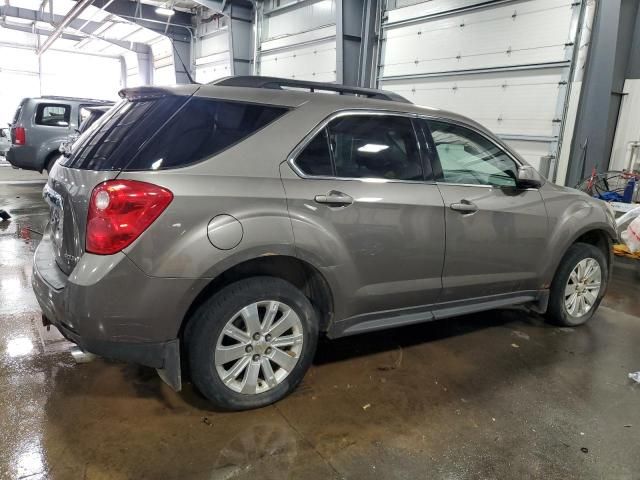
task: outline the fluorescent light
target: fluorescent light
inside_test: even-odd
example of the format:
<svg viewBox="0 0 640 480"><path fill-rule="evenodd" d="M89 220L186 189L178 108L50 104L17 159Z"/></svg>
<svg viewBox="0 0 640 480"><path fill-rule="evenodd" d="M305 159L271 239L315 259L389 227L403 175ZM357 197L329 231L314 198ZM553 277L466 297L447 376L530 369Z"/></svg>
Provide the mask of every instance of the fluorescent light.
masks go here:
<svg viewBox="0 0 640 480"><path fill-rule="evenodd" d="M373 144L370 143L356 149L360 152L367 153L378 153L389 148L389 146L387 145Z"/></svg>
<svg viewBox="0 0 640 480"><path fill-rule="evenodd" d="M175 12L173 9L162 7L158 7L155 9L155 13L159 14L157 15L171 16L175 14Z"/></svg>

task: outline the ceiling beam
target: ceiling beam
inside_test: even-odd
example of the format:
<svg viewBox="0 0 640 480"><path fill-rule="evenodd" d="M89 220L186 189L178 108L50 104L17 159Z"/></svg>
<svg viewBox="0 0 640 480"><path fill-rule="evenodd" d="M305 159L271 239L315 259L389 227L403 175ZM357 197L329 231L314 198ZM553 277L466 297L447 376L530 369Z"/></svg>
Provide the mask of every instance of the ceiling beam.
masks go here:
<svg viewBox="0 0 640 480"><path fill-rule="evenodd" d="M96 36L92 33L105 24L99 22L91 21L86 24L82 33L85 36L79 36L73 33L66 32L62 38L73 39L77 38L81 40L88 37L93 38L97 38L137 53L148 53L150 49L148 45L136 42L123 41L118 39ZM38 11L8 6L0 6L0 17L16 18L50 24L51 20L50 15ZM77 30L87 22L77 19L71 22L68 26ZM59 25L64 17L60 15L54 15L53 22ZM50 35L52 32L46 30L38 29L39 35ZM11 28L15 30L22 30L11 24L5 24L5 28ZM25 26L28 28L22 31L34 32L31 26Z"/></svg>
<svg viewBox="0 0 640 480"><path fill-rule="evenodd" d="M60 23L58 23L53 32L48 36L43 44L38 48L37 53L38 55L42 55L55 41L64 31L67 26L73 21L85 10L89 7L93 0L80 0L74 5L64 17Z"/></svg>
<svg viewBox="0 0 640 480"><path fill-rule="evenodd" d="M9 23L0 20L0 26L9 29L44 36L48 36L53 32L48 30L36 29L28 25L18 25ZM86 39L87 37L80 36L66 33L62 33L59 38L75 41L81 41ZM96 56L115 58L120 58L120 55L112 55L87 51L80 51L77 53ZM12 48L21 48L28 49L33 51L37 50L36 46L4 44L2 45ZM147 52L135 52L138 53L149 53Z"/></svg>
<svg viewBox="0 0 640 480"><path fill-rule="evenodd" d="M168 36L174 40L185 42L190 42L194 27L192 14L176 11L174 15L170 17L159 15L155 12L155 7L126 0L116 0L110 3L109 0L94 0L92 5L98 8L102 8L107 12L121 17L160 34Z"/></svg>

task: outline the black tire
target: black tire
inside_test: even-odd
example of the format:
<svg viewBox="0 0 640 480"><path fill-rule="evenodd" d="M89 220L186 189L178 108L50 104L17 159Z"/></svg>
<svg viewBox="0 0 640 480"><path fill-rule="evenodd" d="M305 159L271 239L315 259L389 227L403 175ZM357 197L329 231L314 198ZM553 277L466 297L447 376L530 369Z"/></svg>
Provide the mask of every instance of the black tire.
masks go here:
<svg viewBox="0 0 640 480"><path fill-rule="evenodd" d="M278 401L296 388L311 365L316 349L318 337L318 321L317 312L304 294L289 282L273 277L262 276L248 278L229 285L215 294L201 305L194 313L185 331L185 345L187 349L188 365L192 382L200 392L218 408L226 410L244 410L262 407ZM215 368L215 351L219 336L228 321L244 307L253 303L268 300L274 300L284 303L294 310L302 323L303 344L297 363L284 379L276 386L262 393L246 394L236 392L223 383Z"/></svg>
<svg viewBox="0 0 640 480"><path fill-rule="evenodd" d="M47 174L50 174L51 170L54 166L56 162L60 158L61 154L56 154L54 153L47 158L46 162L45 169L47 172Z"/></svg>
<svg viewBox="0 0 640 480"><path fill-rule="evenodd" d="M546 315L547 320L551 323L561 326L575 327L584 324L593 316L606 292L608 277L608 265L604 253L598 248L590 244L582 243L575 243L568 249L559 266L551 285L549 302ZM579 317L569 314L565 302L565 289L571 273L578 263L587 258L591 258L597 261L601 270L601 286L595 302L589 311Z"/></svg>

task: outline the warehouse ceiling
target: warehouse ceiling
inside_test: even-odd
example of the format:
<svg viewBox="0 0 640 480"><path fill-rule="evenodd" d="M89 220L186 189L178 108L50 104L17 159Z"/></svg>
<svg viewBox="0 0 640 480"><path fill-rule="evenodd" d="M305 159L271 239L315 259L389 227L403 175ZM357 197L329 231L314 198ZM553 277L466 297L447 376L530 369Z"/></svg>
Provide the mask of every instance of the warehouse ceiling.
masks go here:
<svg viewBox="0 0 640 480"><path fill-rule="evenodd" d="M143 52L175 33L179 25L181 40L186 40L189 36L188 28L191 27L191 12L197 4L189 0L179 0L174 3L147 0L143 3L126 0L96 0L77 15L64 29L61 39L56 45L56 49L73 50L95 54L118 56L130 51ZM0 27L40 34L46 37L52 33L65 19L77 3L72 0L5 0L4 5L0 7ZM177 12L174 16L160 16L154 13L157 7L171 8Z"/></svg>

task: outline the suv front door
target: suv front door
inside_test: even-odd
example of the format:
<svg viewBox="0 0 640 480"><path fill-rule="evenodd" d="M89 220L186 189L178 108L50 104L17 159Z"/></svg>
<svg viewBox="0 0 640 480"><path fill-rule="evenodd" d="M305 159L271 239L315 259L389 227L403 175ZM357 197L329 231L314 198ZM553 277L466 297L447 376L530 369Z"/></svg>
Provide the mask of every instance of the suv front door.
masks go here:
<svg viewBox="0 0 640 480"><path fill-rule="evenodd" d="M547 215L542 197L537 189L521 189L516 186L518 164L514 158L489 138L470 128L442 121L422 120L421 124L428 140L434 174L445 204L446 240L446 254L442 278L443 289L440 301L445 302L541 289L539 267L542 263L540 257L545 251L547 231Z"/></svg>
<svg viewBox="0 0 640 480"><path fill-rule="evenodd" d="M281 176L285 189L298 255L318 266L333 285L336 320L383 311L390 316L408 313L406 307L418 307L413 313L418 317L429 309L423 307L436 301L441 291L441 276L444 254L444 211L442 198L429 172L423 172L423 162L412 119L406 116L360 112L342 112L317 127L281 166Z"/></svg>

